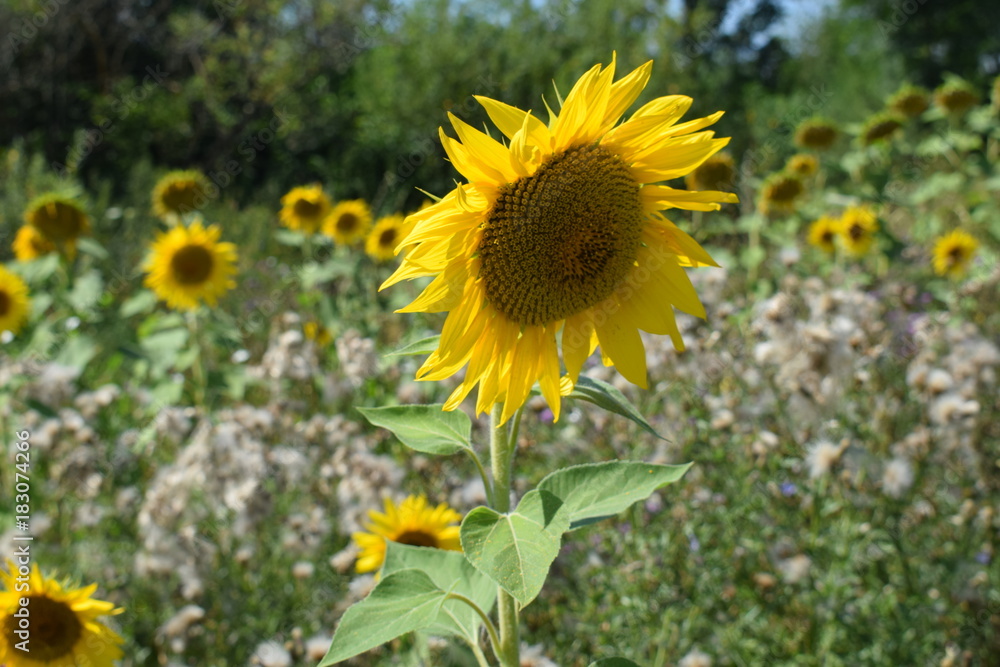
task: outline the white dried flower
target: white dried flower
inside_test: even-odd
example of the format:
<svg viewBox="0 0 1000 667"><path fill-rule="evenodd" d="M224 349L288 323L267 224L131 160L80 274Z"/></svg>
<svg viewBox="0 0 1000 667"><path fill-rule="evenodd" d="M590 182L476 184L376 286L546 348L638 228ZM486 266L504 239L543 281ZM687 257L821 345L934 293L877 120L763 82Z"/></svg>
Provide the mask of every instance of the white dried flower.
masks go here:
<svg viewBox="0 0 1000 667"><path fill-rule="evenodd" d="M678 663L678 667L712 667L712 661L711 657L697 648L694 648L685 655Z"/></svg>
<svg viewBox="0 0 1000 667"><path fill-rule="evenodd" d="M914 472L911 464L908 458L896 457L885 468L882 479L882 487L884 492L891 497L898 498L913 485L914 477Z"/></svg>

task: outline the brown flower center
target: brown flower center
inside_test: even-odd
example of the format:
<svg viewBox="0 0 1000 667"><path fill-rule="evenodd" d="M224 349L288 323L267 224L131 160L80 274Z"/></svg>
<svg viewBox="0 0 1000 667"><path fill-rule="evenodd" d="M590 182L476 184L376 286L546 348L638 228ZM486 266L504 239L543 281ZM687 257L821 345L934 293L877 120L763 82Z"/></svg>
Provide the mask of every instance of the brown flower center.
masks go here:
<svg viewBox="0 0 1000 667"><path fill-rule="evenodd" d="M73 610L65 603L54 600L44 596L30 596L27 608L29 612L30 650L30 660L43 664L60 659L72 653L73 648L83 633L83 627ZM8 646L13 646L23 640L14 632L20 629L18 618L8 614L4 628L4 638Z"/></svg>
<svg viewBox="0 0 1000 667"><path fill-rule="evenodd" d="M354 213L344 213L336 220L336 229L341 232L346 233L352 232L359 226L360 220Z"/></svg>
<svg viewBox="0 0 1000 667"><path fill-rule="evenodd" d="M301 218L313 218L318 217L322 209L321 205L304 199L299 199L295 201L293 208L295 215Z"/></svg>
<svg viewBox="0 0 1000 667"><path fill-rule="evenodd" d="M585 310L611 295L634 264L641 237L643 214L638 185L626 163L607 149L596 145L572 148L549 158L534 174L502 187L485 223L479 251L484 289L491 304L510 320L525 325L541 325L562 319Z"/></svg>
<svg viewBox="0 0 1000 667"><path fill-rule="evenodd" d="M171 259L171 266L172 272L177 282L183 285L196 285L205 282L212 272L213 264L213 257L207 249L198 245L188 245L177 251Z"/></svg>
<svg viewBox="0 0 1000 667"><path fill-rule="evenodd" d="M380 234L378 244L384 248L390 248L394 247L394 244L397 237L397 231L395 228L391 228L384 231Z"/></svg>
<svg viewBox="0 0 1000 667"><path fill-rule="evenodd" d="M397 537L394 541L400 543L412 546L431 547L437 547L438 543L434 536L422 531L406 531Z"/></svg>

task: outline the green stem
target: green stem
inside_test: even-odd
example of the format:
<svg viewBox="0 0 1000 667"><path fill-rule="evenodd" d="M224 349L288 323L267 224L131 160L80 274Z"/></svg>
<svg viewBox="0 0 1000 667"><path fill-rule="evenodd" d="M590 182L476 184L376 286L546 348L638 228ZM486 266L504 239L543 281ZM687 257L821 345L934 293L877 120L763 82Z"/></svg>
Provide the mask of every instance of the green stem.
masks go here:
<svg viewBox="0 0 1000 667"><path fill-rule="evenodd" d="M514 426L509 433L501 423L503 405L497 402L491 412L491 435L490 439L491 469L493 480L494 509L501 513L509 513L512 475L512 463L516 441L511 438L512 433L516 437L517 425L521 417L520 409L514 417ZM499 645L497 655L502 667L519 667L519 612L516 601L503 587L498 587Z"/></svg>
<svg viewBox="0 0 1000 667"><path fill-rule="evenodd" d="M198 352L195 357L192 364L192 380L194 384L194 397L197 405L204 405L205 401L206 382L204 369L202 361L202 350L199 333L196 310L191 310L187 312L187 322L190 332L189 345L197 346Z"/></svg>
<svg viewBox="0 0 1000 667"><path fill-rule="evenodd" d="M483 482L487 503L490 507L494 507L494 497L492 485L488 474L485 469L481 460L475 451L471 448L467 450L477 468Z"/></svg>
<svg viewBox="0 0 1000 667"><path fill-rule="evenodd" d="M470 647L477 661L477 664L481 667L490 667L489 663L486 658L482 650L477 643L470 643Z"/></svg>
<svg viewBox="0 0 1000 667"><path fill-rule="evenodd" d="M489 636L495 654L499 649L500 641L496 627L488 616L479 605L469 598L463 595L454 592L448 594L446 598L461 601L474 610L483 622ZM478 648L477 644L473 647Z"/></svg>

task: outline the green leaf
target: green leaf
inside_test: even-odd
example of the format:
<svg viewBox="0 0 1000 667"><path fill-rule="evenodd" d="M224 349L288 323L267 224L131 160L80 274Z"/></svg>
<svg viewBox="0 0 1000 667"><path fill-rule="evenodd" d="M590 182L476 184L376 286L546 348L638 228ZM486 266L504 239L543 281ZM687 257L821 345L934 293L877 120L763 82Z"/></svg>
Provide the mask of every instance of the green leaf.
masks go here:
<svg viewBox="0 0 1000 667"><path fill-rule="evenodd" d="M440 335L436 335L420 339L406 345L392 352L386 354L387 357L398 356L409 356L429 354L438 348L440 339Z"/></svg>
<svg viewBox="0 0 1000 667"><path fill-rule="evenodd" d="M548 475L539 483L538 488L554 494L563 501L571 523L570 530L619 514L634 503L647 497L661 487L677 481L692 465L661 465L632 461L611 461L601 463L580 465L558 470Z"/></svg>
<svg viewBox="0 0 1000 667"><path fill-rule="evenodd" d="M381 572L383 577L394 572L410 568L424 571L439 588L465 596L477 604L484 613L489 614L495 602L497 590L496 584L473 567L461 552L411 546L387 540L386 556ZM431 634L457 634L474 643L478 641L481 623L481 619L475 611L464 602L457 600L447 600L433 624L428 630Z"/></svg>
<svg viewBox="0 0 1000 667"><path fill-rule="evenodd" d="M58 352L53 360L56 363L61 365L76 368L80 373L84 369L97 353L98 347L95 341L90 337L83 335L78 335L67 340L67 341Z"/></svg>
<svg viewBox="0 0 1000 667"><path fill-rule="evenodd" d="M638 664L625 658L617 657L613 657L609 658L604 658L593 663L588 667L640 667Z"/></svg>
<svg viewBox="0 0 1000 667"><path fill-rule="evenodd" d="M88 271L75 280L72 291L68 294L68 300L70 304L77 312L90 310L96 304L103 294L103 281L100 274L96 271Z"/></svg>
<svg viewBox="0 0 1000 667"><path fill-rule="evenodd" d="M334 635L329 651L318 666L325 667L357 655L407 633L427 628L433 625L441 611L447 592L438 587L426 573L415 569L403 569L384 577L366 599L350 607L343 616Z"/></svg>
<svg viewBox="0 0 1000 667"><path fill-rule="evenodd" d="M99 243L91 237L82 236L76 239L76 245L81 252L94 258L101 261L106 260L109 256L108 251Z"/></svg>
<svg viewBox="0 0 1000 667"><path fill-rule="evenodd" d="M273 232L273 236L277 242L288 246L299 247L303 246L305 242L305 238L303 234L297 231L280 229Z"/></svg>
<svg viewBox="0 0 1000 667"><path fill-rule="evenodd" d="M437 455L450 455L462 450L470 450L471 421L467 415L459 410L444 412L440 403L432 405L413 405L358 409L371 424L390 430L408 447L420 452Z"/></svg>
<svg viewBox="0 0 1000 667"><path fill-rule="evenodd" d="M152 311L158 300L156 294L149 290L141 290L126 300L121 306L119 311L122 318L128 318L134 315L148 313Z"/></svg>
<svg viewBox="0 0 1000 667"><path fill-rule="evenodd" d="M475 508L465 518L461 527L461 541L466 557L475 567L501 586L521 603L522 607L528 605L540 592L552 563L558 554L562 535L570 527L569 514L561 499L548 491L535 489L525 495L514 512L502 514L485 507Z"/></svg>
<svg viewBox="0 0 1000 667"><path fill-rule="evenodd" d="M604 409L629 419L657 438L666 440L657 433L636 408L621 392L608 383L581 375L569 397L587 401Z"/></svg>

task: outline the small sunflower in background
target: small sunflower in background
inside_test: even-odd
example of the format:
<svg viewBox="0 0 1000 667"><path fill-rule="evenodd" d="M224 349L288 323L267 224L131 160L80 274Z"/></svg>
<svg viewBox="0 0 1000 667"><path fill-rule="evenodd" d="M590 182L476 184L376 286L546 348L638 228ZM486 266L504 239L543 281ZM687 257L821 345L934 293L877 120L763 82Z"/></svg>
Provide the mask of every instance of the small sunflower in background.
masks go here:
<svg viewBox="0 0 1000 667"><path fill-rule="evenodd" d="M903 118L891 112L885 112L876 115L868 119L865 123L859 136L861 142L864 146L868 146L889 140L902 128L904 122Z"/></svg>
<svg viewBox="0 0 1000 667"><path fill-rule="evenodd" d="M194 213L201 209L207 201L208 179L200 172L196 170L183 170L166 173L156 184L152 192L153 208L155 215L168 222L175 222L186 215Z"/></svg>
<svg viewBox="0 0 1000 667"><path fill-rule="evenodd" d="M993 80L992 91L992 104L994 111L1000 111L1000 74Z"/></svg>
<svg viewBox="0 0 1000 667"><path fill-rule="evenodd" d="M971 235L961 230L955 230L948 234L938 238L935 242L932 253L934 270L939 275L945 275L952 278L959 277L965 274L974 257L979 245L978 241Z"/></svg>
<svg viewBox="0 0 1000 667"><path fill-rule="evenodd" d="M30 309L30 301L28 287L21 278L4 267L0 265L0 332L9 331L16 334L22 327L28 317Z"/></svg>
<svg viewBox="0 0 1000 667"><path fill-rule="evenodd" d="M322 324L316 321L309 320L303 326L303 334L307 340L313 341L318 348L324 348L332 342L332 337L328 329Z"/></svg>
<svg viewBox="0 0 1000 667"><path fill-rule="evenodd" d="M869 206L855 206L845 209L839 222L839 235L847 251L852 255L859 256L866 254L874 242L875 234L879 228L877 217Z"/></svg>
<svg viewBox="0 0 1000 667"><path fill-rule="evenodd" d="M797 128L794 137L794 143L800 147L820 151L830 148L839 136L839 129L831 122L822 118L813 118L802 122Z"/></svg>
<svg viewBox="0 0 1000 667"><path fill-rule="evenodd" d="M808 242L812 245L828 253L833 253L836 249L835 242L839 229L839 223L837 219L827 216L822 216L810 225L808 233Z"/></svg>
<svg viewBox="0 0 1000 667"><path fill-rule="evenodd" d="M412 546L429 547L453 551L462 551L459 535L461 515L446 503L441 503L435 507L430 507L425 496L408 496L398 506L389 498L384 499L385 512L369 511L370 522L364 525L368 532L356 532L351 537L360 549L356 565L357 573L365 573L378 570L384 562L387 540Z"/></svg>
<svg viewBox="0 0 1000 667"><path fill-rule="evenodd" d="M395 249L406 234L405 217L400 214L394 214L379 219L368 234L365 243L365 251L373 259L380 262L389 262L395 257Z"/></svg>
<svg viewBox="0 0 1000 667"><path fill-rule="evenodd" d="M787 171L801 178L807 178L813 176L818 170L819 163L817 157L811 154L805 153L799 153L790 157L785 167Z"/></svg>
<svg viewBox="0 0 1000 667"><path fill-rule="evenodd" d="M124 639L100 621L100 617L115 615L123 611L112 603L93 598L97 584L79 588L72 588L42 574L37 565L33 564L26 583L19 579L16 565L8 559L6 572L0 572L4 590L0 590L0 663L10 667L74 667L85 665L92 667L113 667L115 661L123 657L122 646ZM27 608L30 614L30 653L16 647L22 640L15 632L19 627L19 618L12 615L19 609L22 596L28 598ZM28 591L17 590L18 581L28 584Z"/></svg>
<svg viewBox="0 0 1000 667"><path fill-rule="evenodd" d="M13 251L17 260L23 262L30 261L57 251L56 245L50 241L34 226L27 224L20 227L12 244ZM76 253L76 246L75 241L69 241L64 244L65 253L68 259L72 260Z"/></svg>
<svg viewBox="0 0 1000 667"><path fill-rule="evenodd" d="M372 216L369 205L363 200L349 200L338 203L324 220L322 230L326 234L342 245L352 245L365 238L371 224Z"/></svg>
<svg viewBox="0 0 1000 667"><path fill-rule="evenodd" d="M319 231L325 218L330 212L332 203L319 184L307 186L295 187L281 198L282 207L279 217L283 225L290 229L307 234L313 234Z"/></svg>
<svg viewBox="0 0 1000 667"><path fill-rule="evenodd" d="M232 243L219 242L221 230L215 225L204 227L200 221L195 221L189 226L178 225L160 234L152 245L144 268L147 274L144 284L172 308L179 310L196 310L201 300L214 307L220 297L236 285L232 278L236 271L237 249Z"/></svg>
<svg viewBox="0 0 1000 667"><path fill-rule="evenodd" d="M36 198L28 206L25 212L25 221L59 250L68 255L71 246L75 249L75 241L90 231L90 223L89 218L79 203L69 198L53 193L47 193Z"/></svg>
<svg viewBox="0 0 1000 667"><path fill-rule="evenodd" d="M934 91L935 104L949 114L960 115L979 102L979 95L973 86L962 78L951 76Z"/></svg>
<svg viewBox="0 0 1000 667"><path fill-rule="evenodd" d="M707 159L693 171L685 177L685 186L691 190L728 190L732 188L735 174L734 160L728 152L721 152Z"/></svg>
<svg viewBox="0 0 1000 667"><path fill-rule="evenodd" d="M908 118L912 118L920 115L928 108L930 103L929 94L926 89L910 84L905 84L895 93L889 99L887 105L890 110Z"/></svg>
<svg viewBox="0 0 1000 667"><path fill-rule="evenodd" d="M502 403L499 423L505 422L523 405L536 381L556 420L562 393L576 382L585 360L600 346L603 361L638 386L647 386L646 357L640 331L670 336L677 350L685 349L673 308L704 318L705 310L683 267L718 266L707 252L662 213L672 208L710 212L738 199L733 193L676 189L657 183L686 176L730 141L703 129L718 121L723 112L679 123L694 100L682 95L659 97L639 108L625 123L618 122L649 82L652 61L615 80L616 61L607 66L596 65L579 78L546 124L531 113L489 98L475 97L509 143L502 142L450 115L457 140L440 130L441 141L453 166L467 179L433 205L408 217L413 227L403 242L416 245L405 254L400 267L381 287L425 276L435 277L416 300L400 312L448 312L439 345L417 372L418 380L441 381L467 366L463 380L444 404L444 410L455 410L474 388L480 389L475 411L483 413ZM560 377L560 344L567 378Z"/></svg>
<svg viewBox="0 0 1000 667"><path fill-rule="evenodd" d="M800 178L791 174L781 172L770 175L765 181L762 188L759 208L764 214L783 213L789 213L794 210L797 201L804 192L804 185Z"/></svg>

